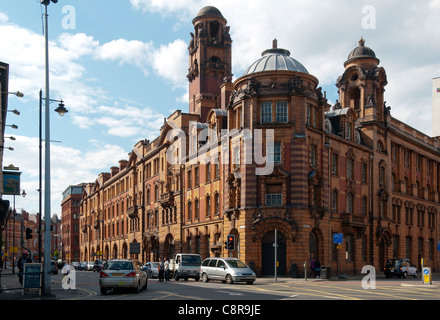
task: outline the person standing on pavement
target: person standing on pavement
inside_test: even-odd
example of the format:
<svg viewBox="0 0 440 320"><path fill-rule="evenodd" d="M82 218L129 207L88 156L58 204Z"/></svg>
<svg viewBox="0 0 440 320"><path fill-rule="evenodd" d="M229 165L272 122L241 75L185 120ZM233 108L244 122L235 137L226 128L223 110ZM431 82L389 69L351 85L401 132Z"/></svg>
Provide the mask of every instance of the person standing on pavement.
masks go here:
<svg viewBox="0 0 440 320"><path fill-rule="evenodd" d="M313 257L310 261L310 277L313 278L315 277L315 257Z"/></svg>
<svg viewBox="0 0 440 320"><path fill-rule="evenodd" d="M28 255L28 253L24 251L21 256L17 263L17 268L19 269L18 278L19 276L19 280L21 287L23 284L23 279L24 269L25 263L29 262Z"/></svg>
<svg viewBox="0 0 440 320"><path fill-rule="evenodd" d="M320 262L318 258L316 258L315 263L315 276L318 280L320 278L320 274L321 268Z"/></svg>
<svg viewBox="0 0 440 320"><path fill-rule="evenodd" d="M169 262L167 258L165 258L164 267L164 271L165 281L170 281L169 270Z"/></svg>
<svg viewBox="0 0 440 320"><path fill-rule="evenodd" d="M161 256L159 263L159 281L162 282L164 281L164 262Z"/></svg>

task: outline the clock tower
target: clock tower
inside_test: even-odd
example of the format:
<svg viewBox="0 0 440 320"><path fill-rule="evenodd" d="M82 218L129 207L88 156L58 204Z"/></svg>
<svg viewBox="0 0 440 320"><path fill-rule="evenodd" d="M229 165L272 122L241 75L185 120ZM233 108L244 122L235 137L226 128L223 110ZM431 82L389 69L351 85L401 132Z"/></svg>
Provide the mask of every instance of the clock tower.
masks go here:
<svg viewBox="0 0 440 320"><path fill-rule="evenodd" d="M191 40L189 46L189 68L187 77L189 81L189 110L191 114L199 114L201 122L206 122L207 113L212 109L221 107L221 86L226 81L231 81L232 76L231 69L231 46L232 42L226 20L218 9L212 6L208 6L201 9L193 21L194 29L194 33L191 33Z"/></svg>

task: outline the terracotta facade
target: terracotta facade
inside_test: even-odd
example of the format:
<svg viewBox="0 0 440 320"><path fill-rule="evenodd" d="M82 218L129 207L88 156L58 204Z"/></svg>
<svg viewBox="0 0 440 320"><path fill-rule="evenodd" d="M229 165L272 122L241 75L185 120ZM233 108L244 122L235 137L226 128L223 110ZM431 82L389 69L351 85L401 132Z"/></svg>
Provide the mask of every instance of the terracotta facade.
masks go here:
<svg viewBox="0 0 440 320"><path fill-rule="evenodd" d="M361 40L358 47L349 54L336 85L339 90L339 99L334 106L329 104L316 78L312 75L284 49L278 48L277 41L240 77L232 83L231 62L232 42L226 20L217 8L205 7L196 16L189 46L189 114L178 110L166 118L159 137L152 141L141 141L135 145L127 161L123 161L109 173L103 173L84 189L81 207L81 260L91 260L97 255L106 259L130 257L130 243L140 243L140 253L133 256L146 263L181 252L201 253L203 259L209 256L236 256L252 266L259 275L274 274L274 241L277 234L278 275L304 276L303 263L315 256L334 273L359 274L365 265L374 265L379 272L388 258L410 258L418 265L423 257L426 264L438 271L438 229L440 148L438 139L429 137L392 117L384 96L387 77L374 52ZM228 233L236 236L235 250L229 251L223 247ZM332 243L335 233L343 233L344 239L340 245Z"/></svg>

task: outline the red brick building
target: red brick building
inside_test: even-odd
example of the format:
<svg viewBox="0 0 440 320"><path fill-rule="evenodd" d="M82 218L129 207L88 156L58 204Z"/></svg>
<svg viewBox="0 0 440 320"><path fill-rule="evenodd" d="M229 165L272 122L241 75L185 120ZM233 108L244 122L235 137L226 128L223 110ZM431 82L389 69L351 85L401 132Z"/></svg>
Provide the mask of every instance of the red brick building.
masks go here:
<svg viewBox="0 0 440 320"><path fill-rule="evenodd" d="M80 243L79 239L80 231L80 202L82 198L85 184L78 184L80 185L70 186L63 192L63 199L61 205L61 232L62 254L62 259L68 263L76 262L80 262Z"/></svg>
<svg viewBox="0 0 440 320"><path fill-rule="evenodd" d="M274 238L277 233L278 275L303 274L303 263L316 256L325 265L346 274L360 273L364 265L374 265L379 271L389 257L410 258L418 265L422 256L426 264L438 271L438 219L440 178L439 174L440 156L438 139L429 137L392 117L383 97L388 78L373 50L367 47L363 38L345 61L341 52L341 75L336 84L339 90L339 99L334 106L330 105L316 78L285 49L278 48L277 41L232 84L231 63L232 42L226 20L218 9L208 6L200 10L193 22L194 28L189 45L189 113L177 111L168 117L158 138L153 141L140 141L134 148L128 161L110 174L102 174L83 196L81 211L81 254L87 261L91 253L104 247L104 258L129 257L129 243L141 243L141 252L135 256L146 261L184 251L202 254L203 258L212 255L238 257L252 266L260 276L274 273ZM236 246L231 253L224 249L227 234L235 234ZM333 243L333 234L343 234L343 242L339 245Z"/></svg>

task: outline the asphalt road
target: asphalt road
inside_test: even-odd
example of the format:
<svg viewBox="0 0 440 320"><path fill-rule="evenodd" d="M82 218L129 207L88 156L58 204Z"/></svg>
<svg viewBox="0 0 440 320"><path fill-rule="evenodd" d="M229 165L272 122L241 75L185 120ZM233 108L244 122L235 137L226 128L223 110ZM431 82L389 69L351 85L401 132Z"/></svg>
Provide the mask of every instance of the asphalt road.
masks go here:
<svg viewBox="0 0 440 320"><path fill-rule="evenodd" d="M120 291L110 292L105 295L100 295L98 279L100 274L90 271L80 271L76 274L76 290L65 290L61 288L61 274L52 276L53 289L56 290L58 299L63 300L152 300L161 301L174 300L197 301L249 301L308 300L339 300L343 301L360 300L382 300L413 301L440 300L440 283L433 283L433 285L423 285L420 277L416 279L411 278L405 279L393 278L388 280L382 276L377 276L375 288L367 289L363 287L361 277L357 280L312 280L281 278L276 281L271 278L258 278L254 285L240 284L228 285L218 281L212 281L205 283L192 280L181 281L160 282L156 279L149 279L147 290L137 294L129 291Z"/></svg>

